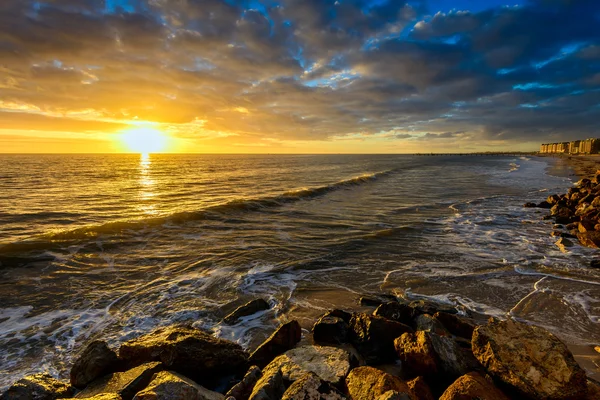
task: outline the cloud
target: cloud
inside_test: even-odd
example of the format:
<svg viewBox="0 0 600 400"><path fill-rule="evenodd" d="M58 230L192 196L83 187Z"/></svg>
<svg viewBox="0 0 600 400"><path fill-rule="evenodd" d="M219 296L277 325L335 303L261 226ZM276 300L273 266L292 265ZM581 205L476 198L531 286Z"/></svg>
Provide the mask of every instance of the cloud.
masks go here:
<svg viewBox="0 0 600 400"><path fill-rule="evenodd" d="M514 143L541 141L550 136L566 139L595 135L600 129L600 30L600 6L590 1L530 1L524 6L496 8L479 12L461 11L427 14L425 2L346 0L292 0L251 2L226 0L131 0L126 8L111 8L98 1L52 1L4 0L0 6L0 96L0 124L11 129L29 130L96 131L121 129L134 119L162 123L176 135L192 139L195 128L199 139L235 136L238 144L256 141L332 140L357 135L368 139L389 131L396 139L417 139L421 142L475 140L485 144L501 139ZM428 132L423 135L393 132Z"/></svg>

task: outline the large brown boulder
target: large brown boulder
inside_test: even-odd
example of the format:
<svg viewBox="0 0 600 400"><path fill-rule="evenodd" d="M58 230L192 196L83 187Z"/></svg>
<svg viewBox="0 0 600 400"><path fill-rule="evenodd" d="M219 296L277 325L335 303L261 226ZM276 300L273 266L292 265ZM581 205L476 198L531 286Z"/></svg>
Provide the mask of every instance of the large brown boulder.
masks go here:
<svg viewBox="0 0 600 400"><path fill-rule="evenodd" d="M60 381L47 374L42 373L28 376L19 380L7 389L8 390L0 396L0 400L55 400L55 399L71 397L75 391L75 388L65 382Z"/></svg>
<svg viewBox="0 0 600 400"><path fill-rule="evenodd" d="M269 303L263 299L259 298L251 301L239 307L235 310L226 316L223 320L226 324L234 324L238 322L242 318L256 313L261 311L268 310L270 307Z"/></svg>
<svg viewBox="0 0 600 400"><path fill-rule="evenodd" d="M151 362L139 366L125 372L119 372L113 373L92 382L82 391L75 396L77 398L91 398L103 394L108 394L112 393L121 396L123 400L130 400L134 397L136 393L145 388L151 381L154 374L159 372L164 369L163 365L159 362Z"/></svg>
<svg viewBox="0 0 600 400"><path fill-rule="evenodd" d="M411 393L419 400L435 400L435 399L427 383L423 377L418 377L406 382L409 388Z"/></svg>
<svg viewBox="0 0 600 400"><path fill-rule="evenodd" d="M478 367L477 362L469 351L462 349L455 341L448 337L438 335L431 332L419 331L415 333L406 333L396 339L394 343L395 349L400 359L407 368L410 373L417 376L425 376L431 378L442 373L440 380L453 379L466 373Z"/></svg>
<svg viewBox="0 0 600 400"><path fill-rule="evenodd" d="M207 332L197 329L185 327L169 327L159 329L142 337L123 343L119 351L119 357L130 366L152 361L161 361L167 369L178 372L199 382L210 388L214 387L215 379L231 374L240 373L246 370L248 354L238 344L225 340L216 338Z"/></svg>
<svg viewBox="0 0 600 400"><path fill-rule="evenodd" d="M585 373L575 360L572 354L560 340L546 330L509 319L505 321L496 321L477 327L474 332L472 342L473 353L486 370L490 374L520 393L525 397L551 400L558 399L580 399L585 397L587 390Z"/></svg>
<svg viewBox="0 0 600 400"><path fill-rule="evenodd" d="M263 375L271 374L275 371L281 371L283 379L287 382L293 382L310 372L314 373L321 379L335 385L341 385L351 368L350 362L351 358L350 354L345 350L335 347L307 345L290 350L273 360L263 371Z"/></svg>
<svg viewBox="0 0 600 400"><path fill-rule="evenodd" d="M412 321L415 314L415 308L411 307L407 304L394 301L395 302L387 302L380 305L373 313L373 315L386 318L392 320L402 323L406 325L411 325Z"/></svg>
<svg viewBox="0 0 600 400"><path fill-rule="evenodd" d="M154 375L153 379L147 387L135 395L134 400L222 400L225 398L222 394L208 390L186 377L171 371L163 371Z"/></svg>
<svg viewBox="0 0 600 400"><path fill-rule="evenodd" d="M227 392L226 397L233 397L237 400L248 400L251 394L254 387L258 381L262 376L261 370L256 366L251 366L241 381L234 386Z"/></svg>
<svg viewBox="0 0 600 400"><path fill-rule="evenodd" d="M502 393L493 383L487 380L482 376L474 371L458 378L455 382L446 389L439 400L474 400L478 399L493 400L510 400L507 396Z"/></svg>
<svg viewBox="0 0 600 400"><path fill-rule="evenodd" d="M577 233L577 237L580 243L584 246L592 248L600 248L600 232L596 231L588 231L590 232L586 232L582 233L582 232Z"/></svg>
<svg viewBox="0 0 600 400"><path fill-rule="evenodd" d="M413 332L412 328L402 323L377 316L362 313L358 313L353 315L350 321L350 341L364 358L367 364L377 364L391 361L395 358L394 347L394 339L406 332Z"/></svg>
<svg viewBox="0 0 600 400"><path fill-rule="evenodd" d="M117 354L107 346L106 342L97 340L91 343L87 346L75 361L72 367L70 374L71 385L81 389L86 386L95 379L117 370L118 364Z"/></svg>
<svg viewBox="0 0 600 400"><path fill-rule="evenodd" d="M273 368L273 369L265 371L254 387L250 395L249 400L280 400L286 389L283 379L282 373L280 369Z"/></svg>
<svg viewBox="0 0 600 400"><path fill-rule="evenodd" d="M313 340L317 343L328 343L337 344L346 343L348 339L349 326L342 318L326 315L319 318L312 328L313 336Z"/></svg>
<svg viewBox="0 0 600 400"><path fill-rule="evenodd" d="M346 399L341 392L327 382L323 381L315 373L307 373L292 384L285 392L281 400L344 400Z"/></svg>
<svg viewBox="0 0 600 400"><path fill-rule="evenodd" d="M418 398L411 393L407 384L399 378L372 367L365 366L353 369L346 379L346 385L350 399L357 400L374 400L390 391L408 394L411 400L418 400Z"/></svg>
<svg viewBox="0 0 600 400"><path fill-rule="evenodd" d="M472 336L474 330L477 325L474 321L469 318L451 314L438 312L434 314L434 318L441 322L446 329L453 335L471 340Z"/></svg>
<svg viewBox="0 0 600 400"><path fill-rule="evenodd" d="M256 365L262 368L277 356L294 347L301 340L301 328L298 322L294 320L282 325L267 339L252 353L249 360L251 365Z"/></svg>

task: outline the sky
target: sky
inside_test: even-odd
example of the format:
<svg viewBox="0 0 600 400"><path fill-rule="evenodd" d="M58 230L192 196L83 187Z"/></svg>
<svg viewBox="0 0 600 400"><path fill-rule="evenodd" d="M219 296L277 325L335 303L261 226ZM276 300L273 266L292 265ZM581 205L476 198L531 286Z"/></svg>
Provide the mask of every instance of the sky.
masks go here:
<svg viewBox="0 0 600 400"><path fill-rule="evenodd" d="M600 2L594 0L137 0L1 0L0 5L0 153L126 152L122 138L127 132L161 132L170 139L164 151L200 153L390 153L537 150L540 144L600 136Z"/></svg>

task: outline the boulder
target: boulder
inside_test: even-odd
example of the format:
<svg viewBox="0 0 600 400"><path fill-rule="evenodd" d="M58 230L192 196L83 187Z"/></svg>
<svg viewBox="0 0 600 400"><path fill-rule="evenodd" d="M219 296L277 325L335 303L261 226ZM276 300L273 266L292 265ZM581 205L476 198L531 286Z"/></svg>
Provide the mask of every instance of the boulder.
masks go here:
<svg viewBox="0 0 600 400"><path fill-rule="evenodd" d="M178 400L182 399L189 400L222 400L226 397L219 393L211 391L197 384L193 381L186 377L170 371L163 371L154 375L154 376L148 387L136 394L133 400Z"/></svg>
<svg viewBox="0 0 600 400"><path fill-rule="evenodd" d="M261 311L268 310L270 307L269 303L263 299L259 298L251 301L239 307L224 318L223 322L227 324L234 324L238 322L240 318L254 314Z"/></svg>
<svg viewBox="0 0 600 400"><path fill-rule="evenodd" d="M164 368L160 362L151 362L139 366L125 372L119 372L113 373L92 382L82 391L75 396L77 398L91 398L98 395L108 393L118 394L125 400L130 400L134 397L136 393L145 388L151 381L154 374L163 370Z"/></svg>
<svg viewBox="0 0 600 400"><path fill-rule="evenodd" d="M473 332L477 324L472 319L453 314L443 313L438 312L434 314L434 318L441 322L446 329L453 335L471 340Z"/></svg>
<svg viewBox="0 0 600 400"><path fill-rule="evenodd" d="M500 400L511 400L489 381L479 374L475 372L471 372L458 378L455 382L446 389L439 400L467 400L471 399Z"/></svg>
<svg viewBox="0 0 600 400"><path fill-rule="evenodd" d="M346 386L350 399L357 400L376 400L387 392L391 391L395 391L399 393L403 393L410 394L410 390L407 384L399 378L374 368L366 366L353 369L346 379ZM410 400L419 400L415 395L410 395Z"/></svg>
<svg viewBox="0 0 600 400"><path fill-rule="evenodd" d="M528 325L510 319L505 321L494 321L476 328L473 335L472 344L473 352L477 359L490 374L526 397L549 399L576 399L584 397L587 390L585 373L575 360L572 354L562 342L552 334L541 328Z"/></svg>
<svg viewBox="0 0 600 400"><path fill-rule="evenodd" d="M361 297L358 302L360 306L369 307L377 307L384 302L381 299L368 297Z"/></svg>
<svg viewBox="0 0 600 400"><path fill-rule="evenodd" d="M294 320L282 325L267 339L252 353L249 360L250 364L262 367L266 365L277 356L294 347L301 340L301 328L298 322Z"/></svg>
<svg viewBox="0 0 600 400"><path fill-rule="evenodd" d="M528 202L523 205L524 208L536 208L537 206L537 204L532 202Z"/></svg>
<svg viewBox="0 0 600 400"><path fill-rule="evenodd" d="M413 332L412 328L404 324L381 317L360 313L354 314L350 322L350 341L364 358L367 364L371 364L384 363L388 361L392 361L395 357L393 350L393 343L395 338L407 332Z"/></svg>
<svg viewBox="0 0 600 400"><path fill-rule="evenodd" d="M339 309L335 309L330 311L329 311L322 316L324 317L328 317L328 316L340 318L346 322L347 323L349 322L353 314Z"/></svg>
<svg viewBox="0 0 600 400"><path fill-rule="evenodd" d="M122 400L122 398L119 394L115 393L104 393L85 399L88 400Z"/></svg>
<svg viewBox="0 0 600 400"><path fill-rule="evenodd" d="M439 335L445 336L449 336L449 333L441 322L434 318L428 314L421 314L414 319L413 326L416 331L424 331L433 332Z"/></svg>
<svg viewBox="0 0 600 400"><path fill-rule="evenodd" d="M70 372L70 381L73 386L82 389L94 380L118 369L118 361L117 354L107 346L106 342L97 340L91 343L87 346L75 361Z"/></svg>
<svg viewBox="0 0 600 400"><path fill-rule="evenodd" d="M565 253L569 253L568 252L567 248L572 247L574 243L569 240L561 237L555 243L555 245L559 248L561 252Z"/></svg>
<svg viewBox="0 0 600 400"><path fill-rule="evenodd" d="M560 200L560 196L559 196L556 194L555 194L547 197L546 202L550 204L550 205L554 205L555 204Z"/></svg>
<svg viewBox="0 0 600 400"><path fill-rule="evenodd" d="M460 376L478 367L477 363L473 356L459 347L455 341L448 337L441 336L431 332L419 331L415 333L406 333L395 340L394 345L399 358L411 373L418 376L434 377L438 374L443 374L443 380Z"/></svg>
<svg viewBox="0 0 600 400"><path fill-rule="evenodd" d="M75 390L70 384L60 381L45 373L28 376L19 380L9 387L7 391L0 396L0 400L54 400L56 399L70 397L74 394Z"/></svg>
<svg viewBox="0 0 600 400"><path fill-rule="evenodd" d="M373 315L393 320L407 325L411 325L415 313L415 309L407 304L395 302L387 302L380 305L373 313Z"/></svg>
<svg viewBox="0 0 600 400"><path fill-rule="evenodd" d="M379 400L411 400L410 394L398 392L396 391L390 390L381 395L376 399Z"/></svg>
<svg viewBox="0 0 600 400"><path fill-rule="evenodd" d="M251 394L254 387L263 374L257 366L251 366L241 381L234 386L226 393L226 397L232 397L238 400L248 400Z"/></svg>
<svg viewBox="0 0 600 400"><path fill-rule="evenodd" d="M334 387L328 383L323 381L316 375L312 373L307 373L294 382L285 392L281 400L345 400L346 398Z"/></svg>
<svg viewBox="0 0 600 400"><path fill-rule="evenodd" d="M587 385L588 389L587 396L584 400L596 400L600 399L600 382L598 382L588 378Z"/></svg>
<svg viewBox="0 0 600 400"><path fill-rule="evenodd" d="M313 334L313 338L316 343L331 343L336 344L347 343L348 337L349 325L341 318L333 316L323 316L315 323L312 329Z"/></svg>
<svg viewBox="0 0 600 400"><path fill-rule="evenodd" d="M419 400L435 400L435 399L428 385L423 377L418 377L407 382L409 388L411 393Z"/></svg>
<svg viewBox="0 0 600 400"><path fill-rule="evenodd" d="M600 268L600 260L592 260L590 263L590 267L595 268Z"/></svg>
<svg viewBox="0 0 600 400"><path fill-rule="evenodd" d="M281 371L283 378L286 382L294 382L302 376L309 372L314 373L321 379L335 385L341 385L351 368L350 362L351 358L350 354L345 350L336 347L318 346L307 345L293 349L278 357L269 364L263 371L263 375L272 374L276 371Z"/></svg>
<svg viewBox="0 0 600 400"><path fill-rule="evenodd" d="M584 246L592 248L600 248L600 232L596 231L589 231L591 232L580 233L582 232L577 233L577 237L580 243Z"/></svg>
<svg viewBox="0 0 600 400"><path fill-rule="evenodd" d="M414 309L414 316L422 314L428 314L433 315L437 312L443 312L451 314L457 314L458 312L455 307L446 304L436 303L426 300L416 300L409 303L409 306Z"/></svg>
<svg viewBox="0 0 600 400"><path fill-rule="evenodd" d="M280 400L286 390L283 380L281 369L274 368L264 372L262 377L258 381L254 387L248 400Z"/></svg>
<svg viewBox="0 0 600 400"><path fill-rule="evenodd" d="M553 205L547 202L547 201L543 201L538 204L537 205L538 208L549 209L551 209Z"/></svg>
<svg viewBox="0 0 600 400"><path fill-rule="evenodd" d="M162 361L167 369L178 372L195 380L210 388L214 387L215 381L225 375L240 373L246 370L248 354L238 344L225 340L216 338L207 332L197 329L185 327L169 327L159 329L142 337L123 343L119 351L120 358L130 366L140 365L141 363L153 361Z"/></svg>

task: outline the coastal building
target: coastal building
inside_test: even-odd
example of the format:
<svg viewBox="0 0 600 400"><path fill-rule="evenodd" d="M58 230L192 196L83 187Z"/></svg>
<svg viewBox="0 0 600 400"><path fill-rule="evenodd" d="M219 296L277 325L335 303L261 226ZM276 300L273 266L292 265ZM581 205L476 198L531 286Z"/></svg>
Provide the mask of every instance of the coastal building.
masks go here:
<svg viewBox="0 0 600 400"><path fill-rule="evenodd" d="M600 154L600 138L589 138L584 140L578 140L569 142L547 143L541 144L540 149L540 154L560 154L564 153L569 154Z"/></svg>

